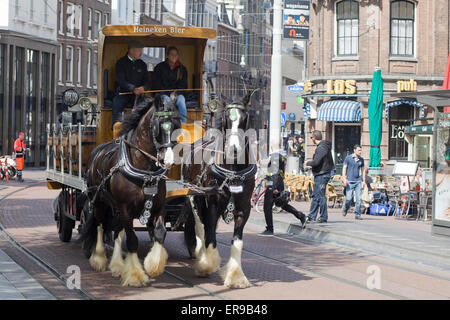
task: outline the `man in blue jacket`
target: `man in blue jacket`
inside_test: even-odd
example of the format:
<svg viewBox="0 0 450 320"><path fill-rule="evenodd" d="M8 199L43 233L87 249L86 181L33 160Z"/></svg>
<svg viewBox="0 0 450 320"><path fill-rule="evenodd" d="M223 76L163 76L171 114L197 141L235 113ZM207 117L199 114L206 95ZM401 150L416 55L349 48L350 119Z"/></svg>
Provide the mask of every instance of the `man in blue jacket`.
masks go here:
<svg viewBox="0 0 450 320"><path fill-rule="evenodd" d="M308 222L315 221L319 209L320 207L320 216L319 223L327 223L328 217L327 209L326 190L327 185L331 177L331 171L334 170L334 163L331 152L332 146L331 142L322 140L322 133L317 130L312 132L311 138L314 144L317 145L312 161L306 162L306 166L312 168L312 172L314 176L314 186L310 210L308 217Z"/></svg>

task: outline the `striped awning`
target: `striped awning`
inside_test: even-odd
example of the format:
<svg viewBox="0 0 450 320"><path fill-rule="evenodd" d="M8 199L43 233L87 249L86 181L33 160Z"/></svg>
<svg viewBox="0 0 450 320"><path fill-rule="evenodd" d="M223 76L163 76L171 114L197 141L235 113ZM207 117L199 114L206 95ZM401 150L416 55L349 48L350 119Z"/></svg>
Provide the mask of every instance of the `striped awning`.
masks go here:
<svg viewBox="0 0 450 320"><path fill-rule="evenodd" d="M405 104L421 108L420 113L420 118L424 118L425 116L425 109L424 105L416 101L408 100L397 100L399 101L395 101L387 103L385 109L385 118L388 119L389 117L389 109L392 107L394 107Z"/></svg>
<svg viewBox="0 0 450 320"><path fill-rule="evenodd" d="M303 110L304 118L310 118L311 114L311 110L309 109L311 109L310 104L306 104L303 106Z"/></svg>
<svg viewBox="0 0 450 320"><path fill-rule="evenodd" d="M359 101L343 100L335 100L323 103L320 107L318 114L317 120L333 122L361 122L361 104Z"/></svg>

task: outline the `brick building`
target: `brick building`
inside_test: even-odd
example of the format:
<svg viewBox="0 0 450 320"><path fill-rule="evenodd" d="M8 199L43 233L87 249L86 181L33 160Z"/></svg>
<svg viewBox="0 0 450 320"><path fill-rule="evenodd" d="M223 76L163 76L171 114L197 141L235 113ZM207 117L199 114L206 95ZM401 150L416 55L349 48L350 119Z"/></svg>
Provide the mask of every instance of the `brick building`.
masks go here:
<svg viewBox="0 0 450 320"><path fill-rule="evenodd" d="M57 37L59 44L57 66L57 92L56 96L57 102L56 115L65 110L62 101L62 93L69 88L75 89L81 95L88 96L96 102L97 80L97 45L98 33L101 28L111 22L111 1L105 0L73 0L69 1L65 0L58 0L57 10L58 14L58 30Z"/></svg>
<svg viewBox="0 0 450 320"><path fill-rule="evenodd" d="M402 0L358 1L353 0L327 1L313 0L311 8L311 38L308 44L308 78L311 82L311 91L306 95L309 114L306 131L310 132L315 129L321 130L327 139L333 142L333 153L339 173L345 156L353 151L353 145L360 143L363 148L363 157L368 160L370 152L370 145L368 115L368 103L373 74L376 67L381 69L384 86L384 106L383 127L381 150L383 163L391 159L417 160L421 162L422 167L432 167L432 136L426 127L421 135L408 135L412 126L429 124L433 115L431 108L419 105L414 101L398 101L388 95L397 91L432 90L441 88L448 54L450 50L449 23L449 0L423 1ZM308 137L307 158L311 158L315 149Z"/></svg>

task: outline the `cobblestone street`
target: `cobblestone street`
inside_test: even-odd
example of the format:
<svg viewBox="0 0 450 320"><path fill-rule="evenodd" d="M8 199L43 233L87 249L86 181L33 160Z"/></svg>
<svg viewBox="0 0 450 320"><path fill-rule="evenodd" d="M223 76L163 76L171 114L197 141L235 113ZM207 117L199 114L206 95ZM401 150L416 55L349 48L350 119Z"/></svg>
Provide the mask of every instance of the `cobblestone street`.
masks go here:
<svg viewBox="0 0 450 320"><path fill-rule="evenodd" d="M70 244L59 241L51 208L52 202L59 191L48 191L43 180L43 171L24 172L25 184L11 183L0 191L0 197L25 187L22 191L12 194L0 202L0 221L7 232L26 248L64 274L69 266L76 265L81 268L81 286L94 297L100 299L279 299L283 300L298 299L448 299L450 295L450 274L442 259L442 268L438 269L409 261L409 257L402 259L371 253L361 249L356 242L352 247L340 245L338 240L328 243L302 237L302 233L306 234L319 226L309 225L305 231L295 232L295 218L285 213L275 214L275 237L261 237L256 234L263 229L263 215L253 212L244 232L243 270L252 284L251 288L230 290L224 287L217 272L208 278L199 278L195 276L191 260L184 245L182 232L169 232L164 245L169 253L167 272L151 281L146 288L121 287L119 279L111 277L111 272L107 271L99 273L94 272L82 252L76 231ZM80 299L79 295L68 289L59 281L21 255L7 241L1 239L0 248L20 265L56 299ZM392 217L371 217L358 223L383 230L389 227L404 233L408 230L424 232L430 227L427 223L412 221L394 221ZM221 222L219 226L218 245L223 265L229 257L232 226ZM331 209L328 226L322 226L331 233L342 225L355 223L353 217L339 218L338 209ZM368 270L372 265L378 267L381 280L380 290L367 288ZM143 259L150 247L147 232L139 232L140 247L139 256ZM345 231L350 237L359 235L349 229ZM306 210L305 203L294 203L301 209ZM377 237L373 231L373 238Z"/></svg>

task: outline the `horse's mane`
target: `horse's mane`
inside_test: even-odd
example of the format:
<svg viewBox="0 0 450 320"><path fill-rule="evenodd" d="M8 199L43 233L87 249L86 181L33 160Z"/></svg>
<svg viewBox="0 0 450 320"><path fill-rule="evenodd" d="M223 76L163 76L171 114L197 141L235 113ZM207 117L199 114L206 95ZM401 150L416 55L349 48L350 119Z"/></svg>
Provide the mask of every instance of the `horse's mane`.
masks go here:
<svg viewBox="0 0 450 320"><path fill-rule="evenodd" d="M124 120L121 124L121 128L119 134L119 136L125 135L129 132L137 127L141 119L148 111L151 107L156 102L154 99L146 98L134 108L130 114L124 116Z"/></svg>

